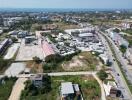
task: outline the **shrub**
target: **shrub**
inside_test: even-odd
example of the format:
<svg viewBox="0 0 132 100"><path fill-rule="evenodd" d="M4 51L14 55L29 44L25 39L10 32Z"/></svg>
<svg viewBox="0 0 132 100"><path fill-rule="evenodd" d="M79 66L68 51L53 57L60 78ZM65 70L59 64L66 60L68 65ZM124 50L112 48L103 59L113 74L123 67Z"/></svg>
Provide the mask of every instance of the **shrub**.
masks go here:
<svg viewBox="0 0 132 100"><path fill-rule="evenodd" d="M108 77L108 75L104 70L100 70L97 74L99 78L103 81Z"/></svg>

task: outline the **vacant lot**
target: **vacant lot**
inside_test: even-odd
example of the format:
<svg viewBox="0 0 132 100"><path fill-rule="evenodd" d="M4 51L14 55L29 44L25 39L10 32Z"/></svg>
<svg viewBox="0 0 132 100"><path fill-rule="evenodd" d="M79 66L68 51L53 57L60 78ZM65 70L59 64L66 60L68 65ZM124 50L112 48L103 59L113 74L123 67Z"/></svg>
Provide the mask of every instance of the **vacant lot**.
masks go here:
<svg viewBox="0 0 132 100"><path fill-rule="evenodd" d="M72 71L87 70L96 70L96 65L98 65L98 61L95 56L94 56L89 52L83 52L78 55L72 58L72 60L65 62L62 64L63 69L67 71Z"/></svg>
<svg viewBox="0 0 132 100"><path fill-rule="evenodd" d="M68 24L61 22L56 22L58 23L54 23L59 27L57 28L63 30L68 29L74 29L79 28L79 25L72 24Z"/></svg>
<svg viewBox="0 0 132 100"><path fill-rule="evenodd" d="M37 64L36 62L32 61L28 61L27 63L26 61L26 66L31 69L31 72L34 73L42 73L43 72L42 63Z"/></svg>
<svg viewBox="0 0 132 100"><path fill-rule="evenodd" d="M43 53L41 47L38 45L28 45L26 46L24 42L24 39L21 44L20 48L18 52L18 54L16 58L16 61L21 61L32 60L32 58L36 56L40 58L41 59L43 59Z"/></svg>
<svg viewBox="0 0 132 100"><path fill-rule="evenodd" d="M69 82L76 83L80 85L80 88L82 92L83 96L85 100L100 100L101 91L98 83L92 76L64 76L60 77L51 77L51 86L52 88L50 92L45 94L40 94L36 96L31 96L30 94L20 100L60 100L60 95L58 94L60 94L59 90L60 92L59 88L61 84L61 82Z"/></svg>

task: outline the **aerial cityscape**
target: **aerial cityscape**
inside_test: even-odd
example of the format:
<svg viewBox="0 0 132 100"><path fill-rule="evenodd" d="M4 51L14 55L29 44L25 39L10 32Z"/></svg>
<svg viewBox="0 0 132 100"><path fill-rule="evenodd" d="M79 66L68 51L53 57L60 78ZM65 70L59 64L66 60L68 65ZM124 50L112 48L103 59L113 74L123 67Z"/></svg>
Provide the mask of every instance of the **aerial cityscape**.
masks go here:
<svg viewBox="0 0 132 100"><path fill-rule="evenodd" d="M132 100L132 0L117 0L119 1L111 0L49 0L0 0L0 100Z"/></svg>

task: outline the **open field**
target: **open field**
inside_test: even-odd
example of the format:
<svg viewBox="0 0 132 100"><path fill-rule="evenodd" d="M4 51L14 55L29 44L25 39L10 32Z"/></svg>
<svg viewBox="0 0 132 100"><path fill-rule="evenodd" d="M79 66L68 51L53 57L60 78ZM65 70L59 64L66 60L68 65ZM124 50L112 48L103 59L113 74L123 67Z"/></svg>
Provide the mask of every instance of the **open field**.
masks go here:
<svg viewBox="0 0 132 100"><path fill-rule="evenodd" d="M72 60L64 62L62 65L62 68L66 71L74 71L85 70L89 71L87 70L96 70L96 65L98 65L98 61L95 56L94 56L89 52L83 52L78 55L72 58Z"/></svg>
<svg viewBox="0 0 132 100"><path fill-rule="evenodd" d="M27 69L28 68L30 68L32 73L42 73L43 72L42 63L38 64L33 61L30 61L26 62Z"/></svg>
<svg viewBox="0 0 132 100"><path fill-rule="evenodd" d="M83 96L85 100L100 100L101 91L98 83L92 76L71 76L73 77L69 76L63 76L59 77L51 77L51 87L52 87L51 91L45 94L40 94L39 92L39 95L35 96L31 96L30 94L23 98L20 99L23 100L60 100L60 92L59 88L61 84L61 82L70 82L75 83L80 85L80 88L82 92Z"/></svg>
<svg viewBox="0 0 132 100"><path fill-rule="evenodd" d="M63 30L68 29L73 29L80 28L79 25L72 24L68 24L61 22L55 22L57 23L53 23L55 24L59 27L57 28Z"/></svg>

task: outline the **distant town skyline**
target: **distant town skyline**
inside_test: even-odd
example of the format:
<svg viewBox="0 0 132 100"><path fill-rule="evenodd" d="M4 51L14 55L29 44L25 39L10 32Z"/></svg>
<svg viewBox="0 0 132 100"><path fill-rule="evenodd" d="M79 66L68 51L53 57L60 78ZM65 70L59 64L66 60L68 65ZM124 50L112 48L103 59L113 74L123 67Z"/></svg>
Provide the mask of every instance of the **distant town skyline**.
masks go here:
<svg viewBox="0 0 132 100"><path fill-rule="evenodd" d="M86 8L91 9L99 8L101 9L106 8L110 9L108 8L117 9L131 9L132 7L132 0L0 0L0 8Z"/></svg>

